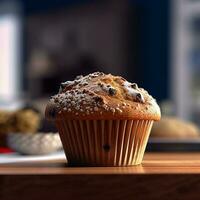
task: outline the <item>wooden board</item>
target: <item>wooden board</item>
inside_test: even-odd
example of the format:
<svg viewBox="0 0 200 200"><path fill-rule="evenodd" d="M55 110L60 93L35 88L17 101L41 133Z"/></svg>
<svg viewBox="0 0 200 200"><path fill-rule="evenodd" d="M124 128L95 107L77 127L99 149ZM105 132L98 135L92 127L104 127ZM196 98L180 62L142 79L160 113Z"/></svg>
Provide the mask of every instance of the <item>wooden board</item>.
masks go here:
<svg viewBox="0 0 200 200"><path fill-rule="evenodd" d="M143 164L135 167L123 167L119 168L111 167L97 167L95 168L91 167L77 168L67 167L64 160L58 160L54 162L26 163L3 165L0 166L0 200L25 199L88 199L142 199L199 199L200 193L200 153L146 153Z"/></svg>

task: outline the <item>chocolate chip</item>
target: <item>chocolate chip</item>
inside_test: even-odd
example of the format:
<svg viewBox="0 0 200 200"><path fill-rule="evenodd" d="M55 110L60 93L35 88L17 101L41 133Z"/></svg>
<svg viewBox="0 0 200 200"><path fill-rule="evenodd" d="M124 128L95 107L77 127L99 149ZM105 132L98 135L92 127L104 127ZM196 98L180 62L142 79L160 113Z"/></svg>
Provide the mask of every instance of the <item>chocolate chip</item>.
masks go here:
<svg viewBox="0 0 200 200"><path fill-rule="evenodd" d="M81 84L84 86L87 86L89 84L85 82L86 83Z"/></svg>
<svg viewBox="0 0 200 200"><path fill-rule="evenodd" d="M110 150L110 145L108 144L107 144L103 145L103 147L104 151L109 152Z"/></svg>
<svg viewBox="0 0 200 200"><path fill-rule="evenodd" d="M92 98L94 99L96 103L103 103L103 98L98 96L96 96Z"/></svg>
<svg viewBox="0 0 200 200"><path fill-rule="evenodd" d="M116 95L116 91L117 93L116 89L110 87L108 91L109 91L109 95L113 96Z"/></svg>
<svg viewBox="0 0 200 200"><path fill-rule="evenodd" d="M133 89L137 89L138 87L136 83L132 83L134 84L131 84L131 86Z"/></svg>
<svg viewBox="0 0 200 200"><path fill-rule="evenodd" d="M137 93L136 96L136 100L140 102L144 101L142 99L142 95L139 93Z"/></svg>
<svg viewBox="0 0 200 200"><path fill-rule="evenodd" d="M59 101L58 97L55 97L54 100L55 103L58 103Z"/></svg>
<svg viewBox="0 0 200 200"><path fill-rule="evenodd" d="M99 82L98 81L98 85L101 87L103 87L103 84Z"/></svg>

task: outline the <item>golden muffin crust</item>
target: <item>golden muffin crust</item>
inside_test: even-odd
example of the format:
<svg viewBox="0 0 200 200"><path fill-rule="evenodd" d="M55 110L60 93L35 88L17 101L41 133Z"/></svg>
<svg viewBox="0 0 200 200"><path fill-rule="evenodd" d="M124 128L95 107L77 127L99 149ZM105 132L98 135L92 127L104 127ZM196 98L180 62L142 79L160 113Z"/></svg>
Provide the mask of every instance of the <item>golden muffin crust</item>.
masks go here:
<svg viewBox="0 0 200 200"><path fill-rule="evenodd" d="M156 102L150 94L142 88L139 88L136 83L131 83L119 76L114 76L110 74L105 74L101 72L96 72L85 76L77 76L74 81L67 81L62 83L58 94L52 97L46 108L46 117L49 119L57 120L65 118L66 119L83 119L87 120L94 119L98 120L99 119L136 119L159 120L161 115L159 107Z"/></svg>

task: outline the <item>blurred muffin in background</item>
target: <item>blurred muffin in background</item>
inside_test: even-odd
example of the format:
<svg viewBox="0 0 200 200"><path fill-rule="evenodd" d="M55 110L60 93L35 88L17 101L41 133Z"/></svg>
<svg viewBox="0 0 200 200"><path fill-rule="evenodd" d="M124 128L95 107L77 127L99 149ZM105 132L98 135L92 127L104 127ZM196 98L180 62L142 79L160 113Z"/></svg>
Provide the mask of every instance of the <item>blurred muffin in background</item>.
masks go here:
<svg viewBox="0 0 200 200"><path fill-rule="evenodd" d="M0 147L6 147L7 145L6 137L6 133L12 132L14 127L14 113L12 112L4 111L0 111Z"/></svg>
<svg viewBox="0 0 200 200"><path fill-rule="evenodd" d="M5 111L0 111L0 134L3 133L7 133L13 131L14 125L15 123L14 114L13 112Z"/></svg>
<svg viewBox="0 0 200 200"><path fill-rule="evenodd" d="M0 134L2 133L4 134L12 132L27 132L32 133L36 132L39 128L40 127L41 117L39 113L33 110L29 109L24 109L13 112L7 111L0 111Z"/></svg>
<svg viewBox="0 0 200 200"><path fill-rule="evenodd" d="M8 133L34 133L39 130L41 120L41 116L39 113L32 109L21 109L23 110L13 111L0 110L0 145L1 147L5 147L7 146L6 137Z"/></svg>
<svg viewBox="0 0 200 200"><path fill-rule="evenodd" d="M30 109L21 110L15 113L15 124L16 132L27 133L33 133L35 132L39 129L40 125L41 119L40 115L36 112Z"/></svg>
<svg viewBox="0 0 200 200"><path fill-rule="evenodd" d="M190 122L182 120L178 118L174 117L163 117L159 122L155 122L153 126L152 131L150 136L154 138L169 138L182 139L186 139L195 138L199 137L199 131L198 127L194 124Z"/></svg>

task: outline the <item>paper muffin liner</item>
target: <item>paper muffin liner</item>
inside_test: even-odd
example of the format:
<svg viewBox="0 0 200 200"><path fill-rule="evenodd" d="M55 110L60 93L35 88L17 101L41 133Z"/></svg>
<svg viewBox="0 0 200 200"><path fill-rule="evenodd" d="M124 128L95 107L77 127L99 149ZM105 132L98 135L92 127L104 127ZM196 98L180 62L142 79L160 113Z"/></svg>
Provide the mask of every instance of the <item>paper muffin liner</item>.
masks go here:
<svg viewBox="0 0 200 200"><path fill-rule="evenodd" d="M57 125L65 153L68 161L70 165L82 166L128 166L140 164L142 161L144 153L151 129L153 124L153 120L61 120L57 121Z"/></svg>

